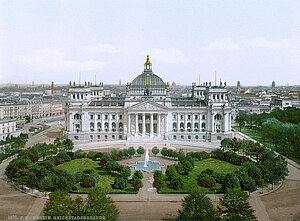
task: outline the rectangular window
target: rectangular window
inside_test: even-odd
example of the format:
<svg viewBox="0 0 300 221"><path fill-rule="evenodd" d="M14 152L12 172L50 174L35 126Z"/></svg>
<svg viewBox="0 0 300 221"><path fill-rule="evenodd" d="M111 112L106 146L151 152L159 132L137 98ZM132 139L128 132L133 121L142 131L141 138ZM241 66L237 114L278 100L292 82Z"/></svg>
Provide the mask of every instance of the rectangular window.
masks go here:
<svg viewBox="0 0 300 221"><path fill-rule="evenodd" d="M191 115L188 115L188 120L192 119L191 118Z"/></svg>
<svg viewBox="0 0 300 221"><path fill-rule="evenodd" d="M176 116L178 115L174 114L173 117L174 120L176 120Z"/></svg>
<svg viewBox="0 0 300 221"><path fill-rule="evenodd" d="M175 136L174 134L173 139L176 140L176 135Z"/></svg>
<svg viewBox="0 0 300 221"><path fill-rule="evenodd" d="M100 139L100 135L98 135L98 139Z"/></svg>
<svg viewBox="0 0 300 221"><path fill-rule="evenodd" d="M105 119L107 120L108 119L108 115L105 115Z"/></svg>
<svg viewBox="0 0 300 221"><path fill-rule="evenodd" d="M122 115L119 115L119 119L122 120Z"/></svg>
<svg viewBox="0 0 300 221"><path fill-rule="evenodd" d="M180 117L182 121L184 119L184 115L182 115Z"/></svg>
<svg viewBox="0 0 300 221"><path fill-rule="evenodd" d="M93 115L90 115L90 119L93 120Z"/></svg>
<svg viewBox="0 0 300 221"><path fill-rule="evenodd" d="M205 120L205 115L202 115L202 120Z"/></svg>
<svg viewBox="0 0 300 221"><path fill-rule="evenodd" d="M101 115L98 115L98 119L101 119Z"/></svg>
<svg viewBox="0 0 300 221"><path fill-rule="evenodd" d="M112 115L112 119L115 119L115 115Z"/></svg>
<svg viewBox="0 0 300 221"><path fill-rule="evenodd" d="M199 119L198 118L198 115L195 115L195 120Z"/></svg>

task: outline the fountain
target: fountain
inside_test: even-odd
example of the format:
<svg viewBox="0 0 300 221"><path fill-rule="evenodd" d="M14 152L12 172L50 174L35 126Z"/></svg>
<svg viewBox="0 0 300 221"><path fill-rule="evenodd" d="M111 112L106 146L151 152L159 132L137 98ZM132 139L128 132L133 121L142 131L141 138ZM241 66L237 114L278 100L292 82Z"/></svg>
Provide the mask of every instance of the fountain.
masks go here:
<svg viewBox="0 0 300 221"><path fill-rule="evenodd" d="M137 170L142 170L148 172L155 170L161 170L161 167L164 167L164 165L159 163L160 162L154 161L149 160L149 154L148 149L146 149L145 160L143 161L139 161L132 165L131 166L135 168Z"/></svg>
<svg viewBox="0 0 300 221"><path fill-rule="evenodd" d="M148 166L149 156L148 152L148 148L147 147L146 151L144 165L144 167L147 167Z"/></svg>

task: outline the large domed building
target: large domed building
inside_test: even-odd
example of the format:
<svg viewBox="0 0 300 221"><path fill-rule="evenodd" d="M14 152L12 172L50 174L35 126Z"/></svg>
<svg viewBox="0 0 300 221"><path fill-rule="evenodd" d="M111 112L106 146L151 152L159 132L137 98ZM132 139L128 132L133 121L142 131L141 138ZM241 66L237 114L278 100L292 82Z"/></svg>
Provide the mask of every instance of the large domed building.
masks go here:
<svg viewBox="0 0 300 221"><path fill-rule="evenodd" d="M211 141L220 140L226 137L231 137L231 107L228 99L226 85L221 83L219 86L213 86L209 83L205 83L201 85L192 84L190 97L171 97L169 91L169 83L164 80L152 71L152 65L148 54L145 64L143 72L126 85L126 95L118 97L105 97L103 91L103 82L98 85L93 85L89 82L82 85L70 84L69 90L70 98L66 108L66 136L76 142L115 140L152 141L172 140L183 141Z"/></svg>

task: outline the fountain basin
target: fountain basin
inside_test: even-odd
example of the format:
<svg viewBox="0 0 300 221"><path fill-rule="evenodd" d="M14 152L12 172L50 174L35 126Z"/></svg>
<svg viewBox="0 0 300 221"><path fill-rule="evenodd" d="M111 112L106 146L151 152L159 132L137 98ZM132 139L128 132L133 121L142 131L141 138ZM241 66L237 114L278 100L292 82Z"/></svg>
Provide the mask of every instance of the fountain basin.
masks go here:
<svg viewBox="0 0 300 221"><path fill-rule="evenodd" d="M145 165L145 161L139 161L132 165L130 166L133 167L137 170L142 170L148 172L155 170L161 170L161 166L162 167L166 166L164 164L160 164L160 163L156 161L152 161L148 160L147 163L147 165Z"/></svg>

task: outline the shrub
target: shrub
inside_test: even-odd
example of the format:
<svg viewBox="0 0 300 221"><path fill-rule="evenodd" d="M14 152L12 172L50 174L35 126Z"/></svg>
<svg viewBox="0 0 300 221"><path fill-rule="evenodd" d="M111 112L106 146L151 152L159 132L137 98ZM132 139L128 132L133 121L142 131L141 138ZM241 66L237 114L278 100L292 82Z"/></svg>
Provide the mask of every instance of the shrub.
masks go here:
<svg viewBox="0 0 300 221"><path fill-rule="evenodd" d="M95 179L93 177L89 176L85 176L80 185L85 188L87 188L94 187L96 183Z"/></svg>
<svg viewBox="0 0 300 221"><path fill-rule="evenodd" d="M234 164L237 165L239 165L240 167L241 164L249 161L249 158L245 156L239 156L236 160Z"/></svg>
<svg viewBox="0 0 300 221"><path fill-rule="evenodd" d="M209 188L210 187L214 187L216 186L216 182L214 178L209 176L206 176L202 178L198 181L198 185L202 186L203 187Z"/></svg>
<svg viewBox="0 0 300 221"><path fill-rule="evenodd" d="M132 185L134 189L134 190L138 191L142 186L143 188L143 184L141 180L142 179L136 178L134 180L133 178Z"/></svg>
<svg viewBox="0 0 300 221"><path fill-rule="evenodd" d="M115 189L125 189L127 186L127 182L123 177L117 176L119 177L116 177L113 185L111 186Z"/></svg>
<svg viewBox="0 0 300 221"><path fill-rule="evenodd" d="M176 190L178 190L182 188L183 187L183 183L181 178L179 174L176 173L172 178L170 182L170 187Z"/></svg>
<svg viewBox="0 0 300 221"><path fill-rule="evenodd" d="M81 150L77 150L76 152L75 150L74 157L76 159L84 158L85 157L85 153Z"/></svg>
<svg viewBox="0 0 300 221"><path fill-rule="evenodd" d="M158 170L155 170L154 175L154 179L158 178L156 177L161 177L162 179L163 176L162 171Z"/></svg>
<svg viewBox="0 0 300 221"><path fill-rule="evenodd" d="M141 155L142 153L143 155L145 151L143 147L141 146L139 146L137 150L137 153Z"/></svg>
<svg viewBox="0 0 300 221"><path fill-rule="evenodd" d="M239 157L236 153L232 151L227 151L229 152L224 152L222 155L222 160L226 161L232 164L234 164L238 158Z"/></svg>
<svg viewBox="0 0 300 221"><path fill-rule="evenodd" d="M222 188L225 193L226 189L238 188L240 187L240 183L238 177L233 173L229 173L227 174L226 174L223 184L222 183Z"/></svg>
<svg viewBox="0 0 300 221"><path fill-rule="evenodd" d="M94 159L95 155L96 157L97 152L92 151L88 152L87 157L87 158L92 159ZM100 157L99 156L99 158L100 158Z"/></svg>
<svg viewBox="0 0 300 221"><path fill-rule="evenodd" d="M167 156L168 154L168 150L165 146L163 149L162 147L161 153L163 156Z"/></svg>
<svg viewBox="0 0 300 221"><path fill-rule="evenodd" d="M166 174L168 178L168 180L171 180L174 175L178 173L177 172L174 165L168 165L166 170Z"/></svg>
<svg viewBox="0 0 300 221"><path fill-rule="evenodd" d="M217 159L221 160L222 159L223 151L220 149L218 149L211 152L211 157Z"/></svg>
<svg viewBox="0 0 300 221"><path fill-rule="evenodd" d="M71 160L71 157L64 151L59 152L56 156L56 158L62 162L66 162Z"/></svg>
<svg viewBox="0 0 300 221"><path fill-rule="evenodd" d="M163 187L165 186L165 182L164 182L163 178L158 176L158 177L155 178L153 183L153 187L157 188L157 190L158 190Z"/></svg>
<svg viewBox="0 0 300 221"><path fill-rule="evenodd" d="M133 179L139 178L137 179L143 179L143 173L140 171L135 171L132 178Z"/></svg>
<svg viewBox="0 0 300 221"><path fill-rule="evenodd" d="M210 169L207 169L203 171L202 170L201 174L206 174L210 176L213 175L214 171Z"/></svg>
<svg viewBox="0 0 300 221"><path fill-rule="evenodd" d="M135 150L134 147L129 147L128 150L129 155L132 156L135 154Z"/></svg>
<svg viewBox="0 0 300 221"><path fill-rule="evenodd" d="M212 175L212 176L215 180L217 183L223 184L223 183L225 179L225 174L221 173L214 172Z"/></svg>
<svg viewBox="0 0 300 221"><path fill-rule="evenodd" d="M77 183L82 182L83 178L84 180L85 174L82 172L75 172L71 173L71 174L76 184Z"/></svg>
<svg viewBox="0 0 300 221"><path fill-rule="evenodd" d="M68 152L66 153L70 156L71 160L74 159L74 153L72 152Z"/></svg>
<svg viewBox="0 0 300 221"><path fill-rule="evenodd" d="M130 175L131 175L131 171L129 167L127 166L126 166L122 168L120 173L121 177L122 177L127 180Z"/></svg>
<svg viewBox="0 0 300 221"><path fill-rule="evenodd" d="M101 152L97 152L94 156L93 158L94 160L101 159L103 157L103 153Z"/></svg>
<svg viewBox="0 0 300 221"><path fill-rule="evenodd" d="M157 147L153 147L152 149L152 153L155 155L157 155L159 153L159 149Z"/></svg>

